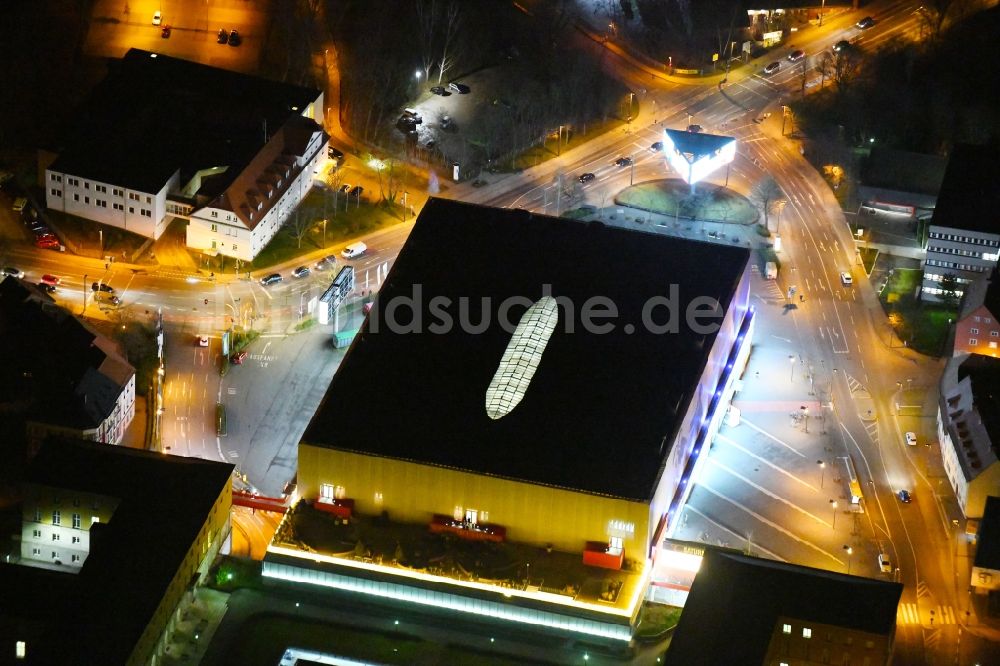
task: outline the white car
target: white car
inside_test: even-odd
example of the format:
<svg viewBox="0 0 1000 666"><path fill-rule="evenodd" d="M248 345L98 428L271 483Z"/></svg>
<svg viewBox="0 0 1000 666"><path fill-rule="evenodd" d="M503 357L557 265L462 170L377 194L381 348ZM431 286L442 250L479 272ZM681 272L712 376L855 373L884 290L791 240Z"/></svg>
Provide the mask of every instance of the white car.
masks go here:
<svg viewBox="0 0 1000 666"><path fill-rule="evenodd" d="M160 26L162 21L161 11L157 10L154 14L152 20L152 25L156 26Z"/></svg>
<svg viewBox="0 0 1000 666"><path fill-rule="evenodd" d="M905 438L906 444L910 446L916 446L917 442L917 435L913 432L905 432Z"/></svg>
<svg viewBox="0 0 1000 666"><path fill-rule="evenodd" d="M209 347L209 337L206 335L199 335L197 342L199 347Z"/></svg>
<svg viewBox="0 0 1000 666"><path fill-rule="evenodd" d="M850 273L845 271L840 273L840 277L841 281L844 286L849 286L853 284L853 279Z"/></svg>
<svg viewBox="0 0 1000 666"><path fill-rule="evenodd" d="M360 257L366 252L367 248L366 244L362 242L356 242L346 247L342 252L342 256L347 259L354 259Z"/></svg>

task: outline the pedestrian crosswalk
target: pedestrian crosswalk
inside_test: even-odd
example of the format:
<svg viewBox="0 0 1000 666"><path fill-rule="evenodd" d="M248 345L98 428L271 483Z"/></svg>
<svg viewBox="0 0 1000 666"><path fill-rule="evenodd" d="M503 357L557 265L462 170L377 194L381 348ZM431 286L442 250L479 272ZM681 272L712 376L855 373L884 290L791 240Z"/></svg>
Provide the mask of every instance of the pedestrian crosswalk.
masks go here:
<svg viewBox="0 0 1000 666"><path fill-rule="evenodd" d="M921 616L917 603L900 603L897 612L897 625L915 625L924 624L936 626L957 624L957 616L952 606L935 606L931 608L926 608Z"/></svg>

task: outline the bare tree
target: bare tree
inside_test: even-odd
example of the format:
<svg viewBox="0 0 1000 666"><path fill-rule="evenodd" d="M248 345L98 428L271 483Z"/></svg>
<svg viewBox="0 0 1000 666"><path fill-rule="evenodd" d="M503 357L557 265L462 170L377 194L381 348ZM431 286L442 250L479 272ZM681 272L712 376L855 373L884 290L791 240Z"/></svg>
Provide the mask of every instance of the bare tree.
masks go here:
<svg viewBox="0 0 1000 666"><path fill-rule="evenodd" d="M944 28L946 23L955 23L974 11L984 8L981 0L926 0L916 12L921 23L922 33L925 28L933 40L939 38Z"/></svg>
<svg viewBox="0 0 1000 666"><path fill-rule="evenodd" d="M418 0L415 7L416 17L416 31L420 47L421 63L424 81L429 81L430 71L434 63L434 39L436 31L437 9L436 0Z"/></svg>
<svg viewBox="0 0 1000 666"><path fill-rule="evenodd" d="M755 183L751 189L750 196L751 200L758 204L763 211L765 228L769 228L769 214L775 210L779 203L786 200L785 196L780 186L772 176L768 175Z"/></svg>
<svg viewBox="0 0 1000 666"><path fill-rule="evenodd" d="M857 77L864 56L859 49L852 45L845 45L833 58L832 62L831 75L836 85L837 93L841 97L845 95Z"/></svg>
<svg viewBox="0 0 1000 666"><path fill-rule="evenodd" d="M454 0L450 1L442 13L441 18L441 39L442 43L441 54L438 64L439 73L438 78L438 84L442 82L444 75L454 64L454 55L453 51L454 41L461 27L462 17L459 3Z"/></svg>
<svg viewBox="0 0 1000 666"><path fill-rule="evenodd" d="M284 225L287 231L297 242L297 247L301 248L302 241L308 234L314 223L310 216L304 215L301 210L296 210L294 215L290 216Z"/></svg>
<svg viewBox="0 0 1000 666"><path fill-rule="evenodd" d="M383 166L376 171L379 187L380 198L387 206L391 207L395 203L401 184L402 176L404 172L400 167L399 162L392 158L383 161Z"/></svg>

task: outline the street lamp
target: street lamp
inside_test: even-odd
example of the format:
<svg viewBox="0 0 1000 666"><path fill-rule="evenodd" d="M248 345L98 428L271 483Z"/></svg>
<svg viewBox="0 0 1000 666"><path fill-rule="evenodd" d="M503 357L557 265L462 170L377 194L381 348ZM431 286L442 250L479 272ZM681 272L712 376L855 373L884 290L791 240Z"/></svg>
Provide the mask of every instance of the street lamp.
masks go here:
<svg viewBox="0 0 1000 666"><path fill-rule="evenodd" d="M847 572L850 576L851 562L851 555L853 554L853 550L849 545L844 545L843 548L846 552L848 556L848 563Z"/></svg>
<svg viewBox="0 0 1000 666"><path fill-rule="evenodd" d="M406 219L407 208L407 204L408 192L404 191L402 195L403 219L404 223Z"/></svg>
<svg viewBox="0 0 1000 666"><path fill-rule="evenodd" d="M829 501L831 508L833 512L833 516L832 529L835 530L836 517L838 505L837 501L831 499Z"/></svg>
<svg viewBox="0 0 1000 666"><path fill-rule="evenodd" d="M821 470L821 490L824 486L825 474L825 461L819 460L818 459L817 464ZM835 509L835 503L834 506Z"/></svg>
<svg viewBox="0 0 1000 666"><path fill-rule="evenodd" d="M788 359L789 358L791 369L790 381L794 383L794 366L796 359L794 355L789 355Z"/></svg>
<svg viewBox="0 0 1000 666"><path fill-rule="evenodd" d="M819 27L822 27L823 23L823 16L825 9L825 0L822 0L821 4L821 8L819 16Z"/></svg>

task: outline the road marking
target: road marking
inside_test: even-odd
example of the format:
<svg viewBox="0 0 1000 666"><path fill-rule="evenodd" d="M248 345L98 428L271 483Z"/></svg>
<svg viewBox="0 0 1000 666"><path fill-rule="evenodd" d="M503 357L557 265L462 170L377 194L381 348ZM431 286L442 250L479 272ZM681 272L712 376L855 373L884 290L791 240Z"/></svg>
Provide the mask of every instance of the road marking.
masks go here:
<svg viewBox="0 0 1000 666"><path fill-rule="evenodd" d="M920 621L918 609L916 603L901 603L897 610L897 624L908 625L919 625Z"/></svg>
<svg viewBox="0 0 1000 666"><path fill-rule="evenodd" d="M714 526L731 534L740 539L746 539L747 537L736 532L730 528L719 523L690 504L685 504L685 509L695 513ZM788 560L781 557L775 553L763 547L757 543L753 543L754 547L759 551L766 554L772 559L784 562Z"/></svg>
<svg viewBox="0 0 1000 666"><path fill-rule="evenodd" d="M718 493L705 485L699 483L698 487L714 495L720 499L745 512L771 528L785 535L789 538L813 549L829 558L838 564L838 566L843 566L844 562L825 550L809 541L797 536L778 524L755 512Z"/></svg>
<svg viewBox="0 0 1000 666"><path fill-rule="evenodd" d="M710 456L709 462L719 468L727 472L732 476L742 481L759 492L805 515L826 526L832 526L830 522L824 520L806 510L761 486Z"/></svg>
<svg viewBox="0 0 1000 666"><path fill-rule="evenodd" d="M755 454L733 440L720 433L716 435L716 441L722 440L731 446L743 452L764 464L785 475L797 482L815 491L819 490L816 487L801 479L797 476L786 470Z"/></svg>
<svg viewBox="0 0 1000 666"><path fill-rule="evenodd" d="M801 457L805 458L806 455L793 448L788 444L757 426L745 418L741 418L741 423L747 425L751 428L775 441Z"/></svg>
<svg viewBox="0 0 1000 666"><path fill-rule="evenodd" d="M235 388L229 387L231 388L227 388L227 391L228 395L236 395L237 393L237 389Z"/></svg>

